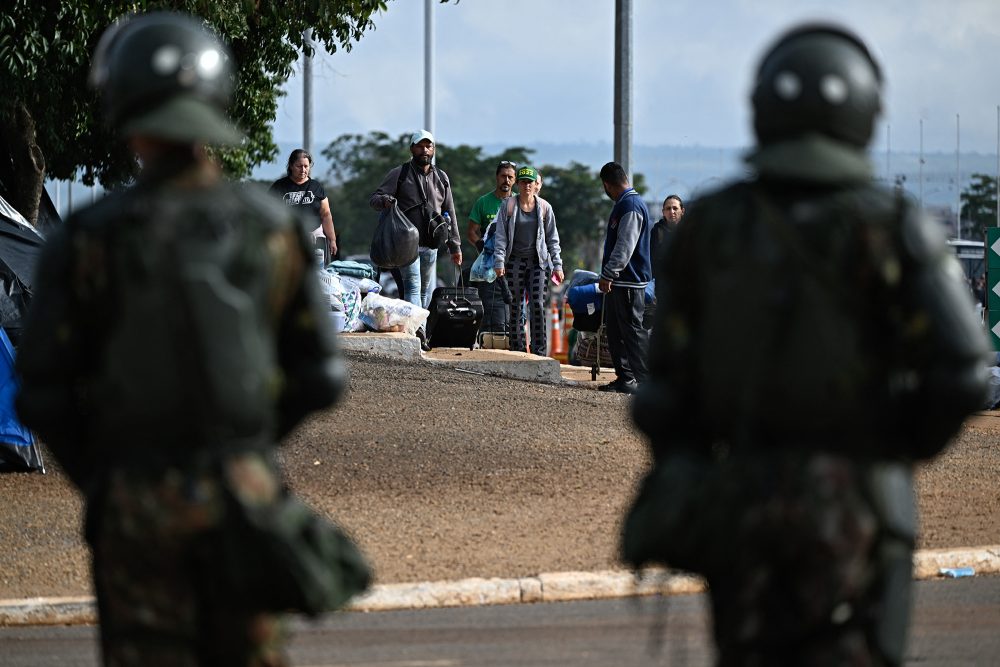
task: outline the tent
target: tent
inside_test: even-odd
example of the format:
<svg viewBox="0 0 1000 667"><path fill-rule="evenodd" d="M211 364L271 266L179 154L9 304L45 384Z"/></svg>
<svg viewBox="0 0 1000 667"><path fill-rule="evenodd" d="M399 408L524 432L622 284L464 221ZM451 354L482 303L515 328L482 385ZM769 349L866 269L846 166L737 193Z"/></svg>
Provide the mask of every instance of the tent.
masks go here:
<svg viewBox="0 0 1000 667"><path fill-rule="evenodd" d="M34 270L44 242L42 234L5 200L0 196L0 471L44 471L42 460L33 435L17 419L13 404L17 389L17 382L13 367L14 347L20 335L23 317L29 304L33 290Z"/></svg>
<svg viewBox="0 0 1000 667"><path fill-rule="evenodd" d="M6 330L11 341L16 345L21 330L21 319L26 310L31 297L35 265L41 252L44 241L43 236L6 201L0 196L0 326Z"/></svg>
<svg viewBox="0 0 1000 667"><path fill-rule="evenodd" d="M37 443L32 432L21 424L16 415L14 401L18 388L17 380L14 369L14 352L12 344L3 329L0 329L0 472L19 471L23 472L34 471L44 472L44 466Z"/></svg>

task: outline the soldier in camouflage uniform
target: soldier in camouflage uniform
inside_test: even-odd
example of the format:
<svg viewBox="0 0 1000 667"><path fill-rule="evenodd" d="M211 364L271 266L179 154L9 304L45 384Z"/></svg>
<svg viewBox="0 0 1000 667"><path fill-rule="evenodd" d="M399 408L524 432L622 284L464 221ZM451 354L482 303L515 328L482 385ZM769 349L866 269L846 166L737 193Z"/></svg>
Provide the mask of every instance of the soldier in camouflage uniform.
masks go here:
<svg viewBox="0 0 1000 667"><path fill-rule="evenodd" d="M847 31L832 25L804 25L786 33L762 59L752 97L758 148L747 158L756 175L693 202L661 259L656 318L650 356L651 378L633 402L633 418L650 439L654 464L625 522L623 558L634 566L657 562L703 574L709 582L719 665L898 665L903 663L916 525L912 483L912 464L939 453L984 397L986 341L958 267L937 227L902 195L875 185L865 151L881 104L882 73L863 42Z"/></svg>
<svg viewBox="0 0 1000 667"><path fill-rule="evenodd" d="M103 97L109 117L137 155L143 169L135 185L71 217L49 241L38 269L37 292L16 362L24 383L16 405L25 422L36 429L86 499L85 535L92 549L103 658L106 665L285 665L281 621L246 602L248 592L229 585L218 546L235 498L249 506L264 507L278 499L282 486L274 458L275 443L311 411L331 405L345 388L346 371L311 269L310 243L294 215L266 194L226 182L204 144L237 144L241 138L224 114L234 82L227 48L199 21L184 15L161 12L127 18L106 31L95 53L91 80Z"/></svg>

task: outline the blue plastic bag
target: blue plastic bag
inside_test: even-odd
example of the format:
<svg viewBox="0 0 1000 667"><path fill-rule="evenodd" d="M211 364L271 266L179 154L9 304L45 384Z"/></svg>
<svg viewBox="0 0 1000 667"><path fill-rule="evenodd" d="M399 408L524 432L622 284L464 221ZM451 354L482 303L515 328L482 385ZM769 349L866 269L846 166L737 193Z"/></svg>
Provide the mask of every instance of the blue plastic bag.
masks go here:
<svg viewBox="0 0 1000 667"><path fill-rule="evenodd" d="M475 261L470 270L470 281L493 283L497 276L494 268L495 260L495 222L491 222L486 230L484 238L484 247L482 252Z"/></svg>

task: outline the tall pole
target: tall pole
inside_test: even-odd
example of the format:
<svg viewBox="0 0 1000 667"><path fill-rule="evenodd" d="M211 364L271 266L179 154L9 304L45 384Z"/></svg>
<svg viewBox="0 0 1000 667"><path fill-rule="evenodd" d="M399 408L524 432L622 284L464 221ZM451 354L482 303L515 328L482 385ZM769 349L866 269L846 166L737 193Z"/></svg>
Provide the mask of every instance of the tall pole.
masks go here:
<svg viewBox="0 0 1000 667"><path fill-rule="evenodd" d="M956 113L956 188L957 210L957 236L958 240L962 240L961 209L961 196L960 173L960 115Z"/></svg>
<svg viewBox="0 0 1000 667"><path fill-rule="evenodd" d="M919 122L919 151L920 149L918 168L918 178L919 184L918 188L919 196L919 203L921 208L923 208L923 167L924 163L923 144L923 119L921 118Z"/></svg>
<svg viewBox="0 0 1000 667"><path fill-rule="evenodd" d="M424 129L434 135L434 118L435 114L434 101L434 29L433 10L434 0L425 0L425 36L424 53L425 57L424 116Z"/></svg>
<svg viewBox="0 0 1000 667"><path fill-rule="evenodd" d="M1000 227L1000 104L997 107L997 159L996 180L995 184L997 197L996 202L996 211L997 227Z"/></svg>
<svg viewBox="0 0 1000 667"><path fill-rule="evenodd" d="M311 52L312 28L305 30L303 34L304 47L303 78L303 147L308 153L312 154L312 131L313 125L312 96L312 56Z"/></svg>
<svg viewBox="0 0 1000 667"><path fill-rule="evenodd" d="M614 110L614 160L621 165L628 176L632 178L632 71L632 0L616 0L615 37Z"/></svg>

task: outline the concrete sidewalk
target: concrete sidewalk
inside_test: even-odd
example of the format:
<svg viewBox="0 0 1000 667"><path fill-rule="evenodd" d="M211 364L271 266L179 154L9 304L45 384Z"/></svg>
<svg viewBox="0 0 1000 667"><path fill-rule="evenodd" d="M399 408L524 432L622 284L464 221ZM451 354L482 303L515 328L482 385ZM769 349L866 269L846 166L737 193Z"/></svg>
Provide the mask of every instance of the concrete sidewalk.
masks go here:
<svg viewBox="0 0 1000 667"><path fill-rule="evenodd" d="M705 589L701 578L659 570L646 570L640 580L631 571L615 571L542 573L536 576L509 579L495 578L472 578L463 580L375 585L368 593L355 599L346 610L364 612L413 609L588 600L641 596L657 594L674 595L698 593ZM72 598L37 598L21 600L0 600L0 627L36 625L93 624L97 620L94 599L89 597ZM943 568L971 568L976 575L1000 573L1000 544L975 548L919 551L914 557L914 578L918 580L946 577Z"/></svg>
<svg viewBox="0 0 1000 667"><path fill-rule="evenodd" d="M608 383L615 378L614 369L601 369L596 381L591 380L591 367L563 365L553 358L503 350L454 348L435 348L427 352L422 352L417 337L402 333L383 333L365 332L340 334L339 339L343 348L347 351L412 362L421 361L450 367L462 372L553 384L566 383L589 388Z"/></svg>

